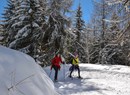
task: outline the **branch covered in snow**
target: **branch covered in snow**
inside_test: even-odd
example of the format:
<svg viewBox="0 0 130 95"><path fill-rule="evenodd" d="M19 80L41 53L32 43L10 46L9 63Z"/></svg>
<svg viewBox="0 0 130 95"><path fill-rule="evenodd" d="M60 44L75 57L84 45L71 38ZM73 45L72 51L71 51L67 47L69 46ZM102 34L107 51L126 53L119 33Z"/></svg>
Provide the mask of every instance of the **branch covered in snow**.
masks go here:
<svg viewBox="0 0 130 95"><path fill-rule="evenodd" d="M122 20L113 20L103 19L104 21L108 22L112 23L110 22L115 23L119 23L124 21L130 18L129 16L127 17Z"/></svg>
<svg viewBox="0 0 130 95"><path fill-rule="evenodd" d="M120 3L124 5L124 6L129 13L130 9L130 1L128 0L105 0L105 2L109 5L120 4Z"/></svg>

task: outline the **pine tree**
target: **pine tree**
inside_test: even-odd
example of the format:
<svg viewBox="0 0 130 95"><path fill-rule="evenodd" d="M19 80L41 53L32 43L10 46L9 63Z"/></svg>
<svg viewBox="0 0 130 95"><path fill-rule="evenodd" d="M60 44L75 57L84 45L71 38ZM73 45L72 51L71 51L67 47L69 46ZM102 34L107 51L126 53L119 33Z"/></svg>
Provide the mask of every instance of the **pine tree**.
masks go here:
<svg viewBox="0 0 130 95"><path fill-rule="evenodd" d="M46 63L46 61L42 60L47 58L51 55L48 53L52 53L52 50L54 50L53 53L59 50L62 54L64 51L64 39L66 34L65 31L65 26L66 28L69 21L69 19L65 16L66 12L68 12L71 5L72 4L72 0L54 0L50 1L42 0L21 0L17 1L13 0L9 0L9 5L6 9L6 13L4 13L5 22L4 25L4 29L7 34L7 46L9 46L11 48L16 49L23 52L28 54L37 59ZM43 56L47 54L48 56ZM7 29L5 28L8 27Z"/></svg>
<svg viewBox="0 0 130 95"><path fill-rule="evenodd" d="M69 22L68 18L65 15L65 13L68 12L69 8L71 4L69 3L72 3L68 0L51 0L49 3L49 7L47 11L49 12L47 24L46 30L43 38L43 44L42 48L45 52L46 57L45 55L44 58L45 60L46 58L46 62L47 60L49 64L49 61L53 56L56 52L60 52L60 54L63 54L64 52L65 37L66 35L65 31L65 27L67 27L67 23Z"/></svg>
<svg viewBox="0 0 130 95"><path fill-rule="evenodd" d="M107 37L109 41L116 40L116 37L120 30L120 23L118 22L111 22L110 25L109 29L110 27L110 33L109 31L110 35L108 34L109 37ZM120 20L118 15L114 12L112 15L111 20L114 21L119 21Z"/></svg>
<svg viewBox="0 0 130 95"><path fill-rule="evenodd" d="M117 41L118 35L120 38L119 33L121 33L122 34L120 30L120 26L123 26L121 27L124 28L122 27L127 26L123 24L124 23L123 21L122 25L121 24L120 20L121 21L118 16L119 16L119 11L121 14L121 16L124 12L123 13L121 9L120 11L120 9L122 5L116 6L109 6L105 4L108 4L104 1L103 1L105 5L104 6L104 10L105 10L107 11L102 12L104 11L101 12L105 14L104 15L105 18L102 18L102 22L103 20L105 26L104 29L103 28L103 27L101 29L104 30L105 31L104 34L104 38L103 35L100 37L105 39L100 41L104 43L102 44L101 42L100 44L101 48L100 46L99 53L99 63L104 64L123 64L123 65L128 63L126 53L125 55L124 49L123 51L124 45L123 47L118 44L121 43ZM109 13L107 10L109 9L113 9L114 7L114 10L110 10ZM100 25L103 26L103 24L103 23ZM115 33L119 32L118 33L118 34ZM111 20L106 20L109 19ZM103 15L101 16L103 17ZM99 28L100 30L100 26ZM124 59L124 63L123 61Z"/></svg>
<svg viewBox="0 0 130 95"><path fill-rule="evenodd" d="M42 24L43 23L45 22L45 18L42 13L43 11L41 9L40 2L37 0L38 1L32 0L21 0L13 2L13 0L9 6L15 6L12 9L9 7L4 15L5 19L8 16L8 19L6 21L4 30L8 24L8 30L5 31L8 33L8 46L11 48L19 50L30 55L34 57L34 56L37 51L36 51L38 47L36 46L41 43L41 39L42 35L43 34L41 30ZM10 13L12 12L12 15L7 15L5 15ZM11 22L13 23L10 23Z"/></svg>
<svg viewBox="0 0 130 95"><path fill-rule="evenodd" d="M14 28L13 30L12 26L14 22L14 18L12 17L15 17L15 10L16 6L15 8L16 4L15 6L15 0L8 0L7 3L7 7L5 7L5 12L3 13L3 17L4 19L2 25L3 25L4 35L5 33L4 37L6 45L7 46L8 46L8 42L11 42L14 38L13 39L14 35Z"/></svg>
<svg viewBox="0 0 130 95"><path fill-rule="evenodd" d="M76 30L77 34L76 32L77 36L77 41L80 42L80 41L81 37L80 39L81 33L82 30L83 32L85 25L83 24L85 24L83 20L82 19L82 12L80 4L79 4L76 15L76 28L77 32Z"/></svg>
<svg viewBox="0 0 130 95"><path fill-rule="evenodd" d="M0 44L4 45L5 41L4 43L4 36L3 27L0 23Z"/></svg>
<svg viewBox="0 0 130 95"><path fill-rule="evenodd" d="M86 45L85 46L86 42L85 44L86 40L85 34L86 36L85 29L85 24L83 19L82 21L82 12L80 4L79 4L76 14L76 27L75 28L77 37L75 43L76 50L75 48L75 50L78 54L81 61L84 62L86 61L85 47Z"/></svg>

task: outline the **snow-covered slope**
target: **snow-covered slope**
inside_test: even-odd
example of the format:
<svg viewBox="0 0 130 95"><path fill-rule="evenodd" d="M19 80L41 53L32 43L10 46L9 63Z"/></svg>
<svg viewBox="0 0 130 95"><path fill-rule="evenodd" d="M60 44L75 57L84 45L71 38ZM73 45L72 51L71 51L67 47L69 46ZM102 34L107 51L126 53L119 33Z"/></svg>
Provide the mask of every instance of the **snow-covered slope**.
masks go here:
<svg viewBox="0 0 130 95"><path fill-rule="evenodd" d="M73 74L73 78L74 76L75 78L71 79L66 76L69 74L68 69L70 66L71 65L67 65L63 66L62 64L61 70L59 72L59 78L58 76L59 82L57 83L55 83L55 87L64 95L130 95L130 67L126 66L116 65L107 65L85 64L80 64L81 74L81 75L83 78L84 79L80 79L76 78L78 76L76 70ZM53 80L54 75L54 71L53 69L51 76L49 77ZM49 71L49 67L43 69L49 74L50 70Z"/></svg>
<svg viewBox="0 0 130 95"><path fill-rule="evenodd" d="M29 56L14 50L9 49L2 46L0 46L0 95L58 95L58 93L56 91L53 83L40 66L36 64L34 60Z"/></svg>

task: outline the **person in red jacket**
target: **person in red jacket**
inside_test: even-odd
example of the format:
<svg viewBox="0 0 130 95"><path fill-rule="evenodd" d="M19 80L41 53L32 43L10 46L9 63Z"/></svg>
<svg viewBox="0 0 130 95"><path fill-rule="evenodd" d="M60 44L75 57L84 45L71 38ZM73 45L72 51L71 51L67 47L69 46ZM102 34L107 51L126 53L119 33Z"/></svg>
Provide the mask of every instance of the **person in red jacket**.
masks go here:
<svg viewBox="0 0 130 95"><path fill-rule="evenodd" d="M54 81L57 81L58 73L58 69L59 71L61 67L60 66L61 62L62 64L62 60L60 54L56 54L56 55L51 61L52 65L51 66L51 71L53 67L55 71Z"/></svg>

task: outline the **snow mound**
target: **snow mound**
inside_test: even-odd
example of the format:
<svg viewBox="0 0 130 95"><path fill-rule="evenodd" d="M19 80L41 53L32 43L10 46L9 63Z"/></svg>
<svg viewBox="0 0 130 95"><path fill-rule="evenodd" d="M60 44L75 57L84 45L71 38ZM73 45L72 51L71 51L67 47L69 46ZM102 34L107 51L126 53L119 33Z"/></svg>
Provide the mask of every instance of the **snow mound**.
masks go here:
<svg viewBox="0 0 130 95"><path fill-rule="evenodd" d="M53 83L41 67L35 63L35 61L29 56L20 52L6 48L2 46L0 46L0 91L1 95L59 95L56 91Z"/></svg>

